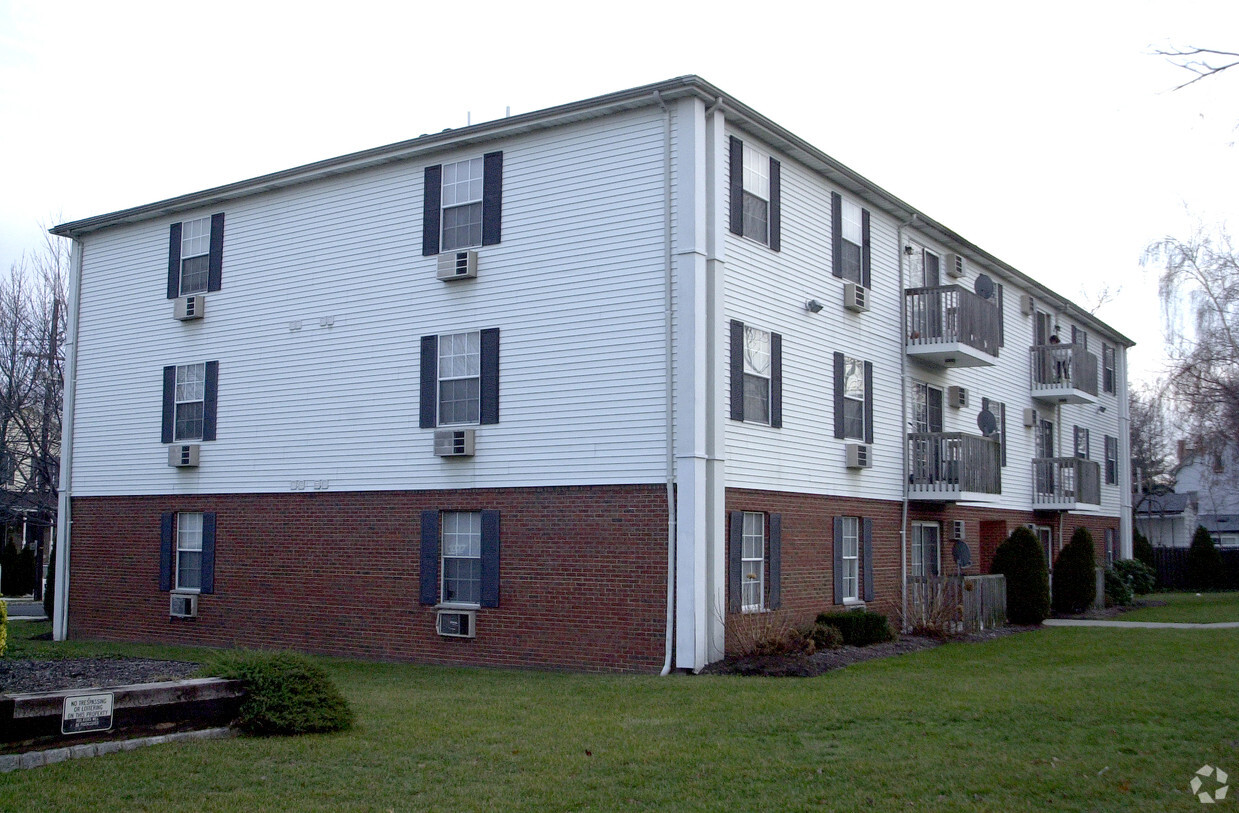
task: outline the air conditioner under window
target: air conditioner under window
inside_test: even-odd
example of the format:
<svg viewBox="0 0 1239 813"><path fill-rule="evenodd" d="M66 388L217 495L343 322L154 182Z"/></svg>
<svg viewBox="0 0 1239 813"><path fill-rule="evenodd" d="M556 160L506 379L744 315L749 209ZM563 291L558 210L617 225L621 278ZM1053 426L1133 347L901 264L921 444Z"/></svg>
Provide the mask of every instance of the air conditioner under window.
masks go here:
<svg viewBox="0 0 1239 813"><path fill-rule="evenodd" d="M855 312L865 312L869 310L868 301L868 290L863 286L853 282L846 282L844 288L844 305L845 309Z"/></svg>
<svg viewBox="0 0 1239 813"><path fill-rule="evenodd" d="M449 280L473 278L477 277L477 252L473 250L450 252L439 255L437 266L437 278L441 280Z"/></svg>
<svg viewBox="0 0 1239 813"><path fill-rule="evenodd" d="M846 444L846 467L852 469L861 469L870 468L872 464L871 457L871 449L868 444L852 443Z"/></svg>
<svg viewBox="0 0 1239 813"><path fill-rule="evenodd" d="M179 444L168 447L168 465L174 467L183 468L197 467L199 464L200 446L197 444Z"/></svg>
<svg viewBox="0 0 1239 813"><path fill-rule="evenodd" d="M968 405L968 392L966 388L959 386L950 386L948 389L948 403L951 408L966 408Z"/></svg>
<svg viewBox="0 0 1239 813"><path fill-rule="evenodd" d="M947 276L958 279L964 276L965 270L965 261L963 256L955 253L949 253L945 255L944 261L945 271Z"/></svg>
<svg viewBox="0 0 1239 813"><path fill-rule="evenodd" d="M1038 421L1038 414L1035 408L1024 408L1023 419L1024 426L1029 428L1037 426Z"/></svg>
<svg viewBox="0 0 1239 813"><path fill-rule="evenodd" d="M436 624L437 631L440 636L449 637L475 638L475 628L476 612L471 610L438 610Z"/></svg>
<svg viewBox="0 0 1239 813"><path fill-rule="evenodd" d="M198 295L183 296L174 300L174 317L181 321L189 321L203 318L205 311L205 295L197 294Z"/></svg>
<svg viewBox="0 0 1239 813"><path fill-rule="evenodd" d="M436 456L443 457L472 457L475 453L475 429L442 429L435 432L434 441L434 451Z"/></svg>
<svg viewBox="0 0 1239 813"><path fill-rule="evenodd" d="M962 520L953 520L953 540L963 541L966 540L966 523Z"/></svg>
<svg viewBox="0 0 1239 813"><path fill-rule="evenodd" d="M170 600L170 617L177 618L193 618L197 617L197 612L198 594L172 593Z"/></svg>

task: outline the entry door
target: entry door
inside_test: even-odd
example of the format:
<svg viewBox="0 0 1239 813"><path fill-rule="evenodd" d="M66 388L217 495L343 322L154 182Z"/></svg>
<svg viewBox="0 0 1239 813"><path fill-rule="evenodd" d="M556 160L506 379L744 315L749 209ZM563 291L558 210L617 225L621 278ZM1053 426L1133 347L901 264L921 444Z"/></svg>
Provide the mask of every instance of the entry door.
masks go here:
<svg viewBox="0 0 1239 813"><path fill-rule="evenodd" d="M1042 311L1036 311L1035 318L1035 344L1039 346L1047 345L1052 334L1052 323L1050 314Z"/></svg>
<svg viewBox="0 0 1239 813"><path fill-rule="evenodd" d="M923 256L923 283L924 287L940 287L940 257L935 253L924 249Z"/></svg>
<svg viewBox="0 0 1239 813"><path fill-rule="evenodd" d="M925 577L938 576L940 569L940 525L935 522L914 522L912 526L912 552L911 575L915 577Z"/></svg>

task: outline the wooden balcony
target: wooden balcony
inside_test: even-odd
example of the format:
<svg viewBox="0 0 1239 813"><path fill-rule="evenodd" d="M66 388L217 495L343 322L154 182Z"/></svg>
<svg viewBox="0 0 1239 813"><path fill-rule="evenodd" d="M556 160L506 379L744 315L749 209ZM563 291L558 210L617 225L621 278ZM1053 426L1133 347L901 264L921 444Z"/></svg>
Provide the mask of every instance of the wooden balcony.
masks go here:
<svg viewBox="0 0 1239 813"><path fill-rule="evenodd" d="M996 363L999 353L1001 313L995 304L958 285L925 288L912 288L905 291L907 315L905 346L908 355L934 365L947 368L989 366Z"/></svg>
<svg viewBox="0 0 1239 813"><path fill-rule="evenodd" d="M1098 359L1079 344L1052 344L1031 347L1031 393L1033 398L1050 403L1091 404L1098 400Z"/></svg>
<svg viewBox="0 0 1239 813"><path fill-rule="evenodd" d="M1001 493L1001 455L998 441L980 436L957 432L943 433L910 433L908 437L910 466L908 491L910 500L932 502L987 501Z"/></svg>
<svg viewBox="0 0 1239 813"><path fill-rule="evenodd" d="M1079 510L1100 506L1100 463L1074 457L1033 459L1033 510Z"/></svg>

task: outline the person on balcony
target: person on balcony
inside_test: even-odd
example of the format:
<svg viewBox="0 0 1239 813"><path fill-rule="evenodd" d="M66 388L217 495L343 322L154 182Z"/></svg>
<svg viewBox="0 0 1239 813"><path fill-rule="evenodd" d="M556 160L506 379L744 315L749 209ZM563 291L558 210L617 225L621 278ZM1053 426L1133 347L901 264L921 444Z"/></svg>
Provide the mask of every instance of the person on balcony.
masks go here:
<svg viewBox="0 0 1239 813"><path fill-rule="evenodd" d="M1067 345L1062 345L1057 332L1048 339L1051 347L1051 353L1055 366L1055 383L1070 381L1071 377L1071 347Z"/></svg>

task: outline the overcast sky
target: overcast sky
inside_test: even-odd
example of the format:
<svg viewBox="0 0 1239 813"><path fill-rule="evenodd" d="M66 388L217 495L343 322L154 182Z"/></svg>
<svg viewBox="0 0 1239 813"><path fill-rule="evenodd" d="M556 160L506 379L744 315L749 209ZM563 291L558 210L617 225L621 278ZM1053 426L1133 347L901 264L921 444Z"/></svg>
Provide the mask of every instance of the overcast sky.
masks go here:
<svg viewBox="0 0 1239 813"><path fill-rule="evenodd" d="M1169 90L1190 77L1150 51L1174 43L1239 51L1239 2L839 3L454 3L241 3L35 2L0 0L0 269L41 242L40 222L83 218L465 124L538 109L685 74L700 75L983 248L1083 305L1107 287L1119 294L1096 313L1139 343L1131 359L1136 378L1148 378L1160 360L1161 335L1154 273L1139 264L1145 245L1166 234L1187 235L1195 221L1226 222L1239 201L1239 69L1174 93Z"/></svg>

